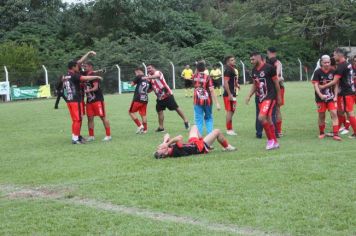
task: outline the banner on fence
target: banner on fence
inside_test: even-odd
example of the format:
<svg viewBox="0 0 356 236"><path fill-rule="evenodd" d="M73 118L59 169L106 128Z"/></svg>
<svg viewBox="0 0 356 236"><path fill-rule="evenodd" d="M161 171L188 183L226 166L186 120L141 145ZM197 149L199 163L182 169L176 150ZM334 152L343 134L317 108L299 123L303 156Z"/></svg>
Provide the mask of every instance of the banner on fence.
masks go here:
<svg viewBox="0 0 356 236"><path fill-rule="evenodd" d="M23 87L11 87L11 98L12 100L29 99L40 98L49 97L51 96L50 91L50 85L45 85L43 86Z"/></svg>
<svg viewBox="0 0 356 236"><path fill-rule="evenodd" d="M135 90L135 86L132 86L130 82L122 82L122 92L134 92Z"/></svg>
<svg viewBox="0 0 356 236"><path fill-rule="evenodd" d="M9 92L9 82L0 82L0 95L7 95Z"/></svg>

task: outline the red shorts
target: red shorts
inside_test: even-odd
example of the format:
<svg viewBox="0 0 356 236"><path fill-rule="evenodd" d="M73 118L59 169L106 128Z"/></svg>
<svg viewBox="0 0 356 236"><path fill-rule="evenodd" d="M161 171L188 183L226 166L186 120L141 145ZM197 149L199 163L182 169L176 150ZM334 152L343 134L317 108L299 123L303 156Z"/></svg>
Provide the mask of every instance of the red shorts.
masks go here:
<svg viewBox="0 0 356 236"><path fill-rule="evenodd" d="M203 153L207 153L208 151L208 147L205 143L203 139L204 138L202 138L193 137L188 140L188 143L192 143L196 145L199 151L199 152Z"/></svg>
<svg viewBox="0 0 356 236"><path fill-rule="evenodd" d="M328 111L332 111L337 110L337 103L333 101L328 101L330 102L317 102L317 112L320 113L325 113L328 109Z"/></svg>
<svg viewBox="0 0 356 236"><path fill-rule="evenodd" d="M281 102L280 106L283 106L285 103L284 95L285 93L285 88L283 87L281 87L280 92L281 98Z"/></svg>
<svg viewBox="0 0 356 236"><path fill-rule="evenodd" d="M230 97L223 97L224 101L225 109L227 111L235 112L237 103L236 98L237 97L233 97L236 99L234 101L230 101L229 98Z"/></svg>
<svg viewBox="0 0 356 236"><path fill-rule="evenodd" d="M105 103L102 101L97 101L92 103L88 103L86 104L87 116L90 117L98 116L100 117L104 117L106 116L105 111Z"/></svg>
<svg viewBox="0 0 356 236"><path fill-rule="evenodd" d="M83 103L79 102L67 102L67 106L70 113L70 114L72 121L81 121L84 113Z"/></svg>
<svg viewBox="0 0 356 236"><path fill-rule="evenodd" d="M347 112L352 112L355 101L354 95L349 95L345 96L338 96L337 105L338 111Z"/></svg>
<svg viewBox="0 0 356 236"><path fill-rule="evenodd" d="M276 101L274 100L265 100L259 103L259 115L262 116L267 116L271 117L272 115L273 109L276 103Z"/></svg>
<svg viewBox="0 0 356 236"><path fill-rule="evenodd" d="M85 103L83 100L81 103L82 110L82 114L85 115L86 113L86 108Z"/></svg>
<svg viewBox="0 0 356 236"><path fill-rule="evenodd" d="M140 112L138 113L142 116L146 116L147 104L148 103L143 103L135 101L134 100L131 104L129 111L131 113Z"/></svg>

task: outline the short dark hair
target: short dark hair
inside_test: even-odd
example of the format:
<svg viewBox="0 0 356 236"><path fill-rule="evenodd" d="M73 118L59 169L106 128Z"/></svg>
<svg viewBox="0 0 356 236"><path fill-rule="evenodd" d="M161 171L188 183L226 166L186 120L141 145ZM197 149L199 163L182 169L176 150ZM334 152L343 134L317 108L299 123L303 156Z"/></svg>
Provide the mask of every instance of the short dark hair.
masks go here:
<svg viewBox="0 0 356 236"><path fill-rule="evenodd" d="M160 153L156 151L154 154L154 157L157 159L161 159L166 157L168 155L166 155L162 153Z"/></svg>
<svg viewBox="0 0 356 236"><path fill-rule="evenodd" d="M274 47L270 47L266 50L272 53L276 53L277 51L278 50Z"/></svg>
<svg viewBox="0 0 356 236"><path fill-rule="evenodd" d="M140 71L144 72L144 69L141 67L137 67L133 70L136 71Z"/></svg>
<svg viewBox="0 0 356 236"><path fill-rule="evenodd" d="M89 61L88 61L84 64L89 65L93 67L94 66L93 62Z"/></svg>
<svg viewBox="0 0 356 236"><path fill-rule="evenodd" d="M199 72L203 72L205 70L206 66L204 62L205 61L198 61L197 65L196 66L196 67Z"/></svg>
<svg viewBox="0 0 356 236"><path fill-rule="evenodd" d="M147 67L150 66L154 68L156 68L156 66L152 63L147 64Z"/></svg>
<svg viewBox="0 0 356 236"><path fill-rule="evenodd" d="M229 59L230 61L230 59L235 57L233 55L229 55L225 57L224 60L225 65Z"/></svg>
<svg viewBox="0 0 356 236"><path fill-rule="evenodd" d="M68 69L72 69L73 67L77 66L77 61L72 61L68 62L68 67L67 65Z"/></svg>
<svg viewBox="0 0 356 236"><path fill-rule="evenodd" d="M262 56L260 52L255 51L250 53L250 57L255 56L259 56L257 55Z"/></svg>
<svg viewBox="0 0 356 236"><path fill-rule="evenodd" d="M340 54L344 56L345 58L347 56L347 52L343 49L341 48L337 48L333 51L336 52L338 54Z"/></svg>

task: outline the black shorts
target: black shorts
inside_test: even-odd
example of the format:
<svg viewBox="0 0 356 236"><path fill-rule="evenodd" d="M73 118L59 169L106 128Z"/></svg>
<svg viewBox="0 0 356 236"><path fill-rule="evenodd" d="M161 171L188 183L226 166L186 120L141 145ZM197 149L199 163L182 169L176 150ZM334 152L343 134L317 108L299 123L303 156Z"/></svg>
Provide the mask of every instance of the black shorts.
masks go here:
<svg viewBox="0 0 356 236"><path fill-rule="evenodd" d="M192 80L185 79L184 82L185 80L185 88L192 88L193 82L192 84Z"/></svg>
<svg viewBox="0 0 356 236"><path fill-rule="evenodd" d="M212 82L213 80L213 84L214 88L220 88L221 84L221 79L215 79L217 80L213 79Z"/></svg>
<svg viewBox="0 0 356 236"><path fill-rule="evenodd" d="M178 106L175 100L173 95L172 95L167 98L163 100L157 100L156 109L157 113L158 112L165 110L167 108L172 111L173 110L177 110Z"/></svg>

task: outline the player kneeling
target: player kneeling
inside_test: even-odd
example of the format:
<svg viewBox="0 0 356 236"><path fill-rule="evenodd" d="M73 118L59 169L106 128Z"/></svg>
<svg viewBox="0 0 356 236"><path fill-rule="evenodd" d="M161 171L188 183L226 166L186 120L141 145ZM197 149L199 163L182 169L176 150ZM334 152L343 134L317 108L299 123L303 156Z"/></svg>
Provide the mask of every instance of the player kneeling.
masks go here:
<svg viewBox="0 0 356 236"><path fill-rule="evenodd" d="M158 146L156 151L154 154L155 158L158 159L169 157L177 157L194 155L203 154L207 154L211 149L211 145L217 140L222 146L224 151L234 151L237 149L229 144L224 136L218 128L214 130L206 136L204 138L200 136L198 129L196 125L193 125L189 133L189 139L187 143L183 143L183 136L179 135L171 139L168 133L164 136L163 143Z"/></svg>

